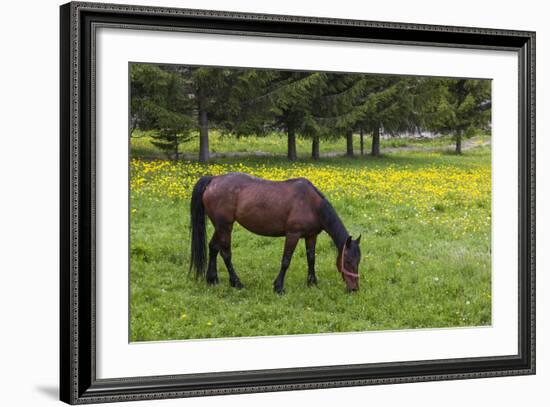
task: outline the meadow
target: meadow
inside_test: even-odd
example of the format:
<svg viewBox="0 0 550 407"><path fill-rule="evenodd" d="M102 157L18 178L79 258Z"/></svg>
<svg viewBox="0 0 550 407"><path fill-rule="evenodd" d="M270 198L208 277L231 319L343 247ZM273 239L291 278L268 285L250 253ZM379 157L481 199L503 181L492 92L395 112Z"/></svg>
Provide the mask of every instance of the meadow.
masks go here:
<svg viewBox="0 0 550 407"><path fill-rule="evenodd" d="M265 136L254 136L238 137L224 135L214 130L209 133L209 145L211 153L231 155L231 153L245 154L263 153L271 155L280 155L285 156L287 147L285 135L280 133L272 133ZM421 137L411 138L401 137L381 138L381 150L405 147L429 149L450 146L454 143L450 136L442 136L435 138ZM168 159L167 153L159 150L152 142L153 131L145 131L135 130L131 141L133 157ZM320 144L320 154L336 153L343 155L344 149L342 138L323 140ZM198 133L194 132L190 136L190 140L179 143L179 150L183 155L196 156L199 149ZM297 136L296 143L297 155L302 158L308 158L311 154L311 140ZM364 154L370 153L372 137L365 133L364 140ZM480 135L471 140L474 144L482 144L490 140L490 136ZM360 154L360 136L355 133L353 143L355 153Z"/></svg>
<svg viewBox="0 0 550 407"><path fill-rule="evenodd" d="M461 157L444 151L396 151L375 159L371 157L331 157L313 161L305 159L292 163L281 157L237 157L218 159L209 164L185 161L139 158L139 148L131 153L130 229L130 341L142 341L403 329L479 326L491 325L491 164L490 147L480 146L466 150ZM286 295L273 294L272 284L279 270L284 239L256 236L236 224L233 233L233 264L245 288L237 291L229 286L228 275L222 261L218 259L219 286L209 286L189 275L189 198L194 184L201 175L231 172L240 171L268 179L279 180L296 177L307 177L328 197L353 237L362 234L361 246L362 252L360 290L354 294L345 294L345 286L335 266L336 251L328 235L322 233L318 238L316 263L318 287L306 287L307 266L304 243L299 243L285 280ZM213 233L208 221L208 236Z"/></svg>

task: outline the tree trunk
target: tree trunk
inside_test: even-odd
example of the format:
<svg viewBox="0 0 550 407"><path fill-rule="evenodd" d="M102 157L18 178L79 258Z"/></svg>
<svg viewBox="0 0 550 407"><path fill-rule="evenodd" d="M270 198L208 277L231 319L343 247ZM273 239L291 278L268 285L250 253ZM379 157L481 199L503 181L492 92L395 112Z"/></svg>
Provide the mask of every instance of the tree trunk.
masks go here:
<svg viewBox="0 0 550 407"><path fill-rule="evenodd" d="M360 153L362 157L364 154L364 135L362 127L360 130Z"/></svg>
<svg viewBox="0 0 550 407"><path fill-rule="evenodd" d="M320 154L319 149L320 143L319 136L314 136L312 140L312 157L314 160L318 160L320 158Z"/></svg>
<svg viewBox="0 0 550 407"><path fill-rule="evenodd" d="M348 131L346 134L346 156L351 157L355 156L354 155L353 144L353 133L352 131Z"/></svg>
<svg viewBox="0 0 550 407"><path fill-rule="evenodd" d="M458 134L456 137L456 141L455 152L457 155L461 155L462 153L462 147L461 138L462 140L461 134Z"/></svg>
<svg viewBox="0 0 550 407"><path fill-rule="evenodd" d="M376 157L380 156L380 128L376 127L373 133L372 138L372 144L371 155Z"/></svg>
<svg viewBox="0 0 550 407"><path fill-rule="evenodd" d="M199 162L207 162L209 159L209 149L208 126L208 117L206 108L205 97L199 94L199 126L200 130L199 149Z"/></svg>
<svg viewBox="0 0 550 407"><path fill-rule="evenodd" d="M287 130L288 147L287 150L287 158L292 161L296 161L297 159L296 144L296 137L294 129L292 126L289 126Z"/></svg>
<svg viewBox="0 0 550 407"><path fill-rule="evenodd" d="M175 160L178 161L179 159L179 145L177 135L174 135L175 153Z"/></svg>

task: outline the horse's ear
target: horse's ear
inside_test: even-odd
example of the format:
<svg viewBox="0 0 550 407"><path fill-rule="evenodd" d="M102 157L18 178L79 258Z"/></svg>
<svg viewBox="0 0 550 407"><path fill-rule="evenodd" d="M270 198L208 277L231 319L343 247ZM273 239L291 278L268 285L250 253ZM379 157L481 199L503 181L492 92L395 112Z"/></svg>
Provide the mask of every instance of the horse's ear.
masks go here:
<svg viewBox="0 0 550 407"><path fill-rule="evenodd" d="M350 236L349 235L346 241L345 246L345 247L349 248L352 240L352 237Z"/></svg>
<svg viewBox="0 0 550 407"><path fill-rule="evenodd" d="M361 233L357 239L356 238L356 243L359 244L360 243L361 235Z"/></svg>

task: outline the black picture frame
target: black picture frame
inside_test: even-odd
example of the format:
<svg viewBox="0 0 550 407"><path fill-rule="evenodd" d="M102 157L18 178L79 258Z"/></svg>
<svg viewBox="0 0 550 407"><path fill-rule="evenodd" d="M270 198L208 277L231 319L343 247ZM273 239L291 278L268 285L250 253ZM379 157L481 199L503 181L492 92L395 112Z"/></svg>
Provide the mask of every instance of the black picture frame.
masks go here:
<svg viewBox="0 0 550 407"><path fill-rule="evenodd" d="M60 220L60 397L63 402L75 404L305 389L531 374L535 374L535 32L442 26L229 12L73 2L60 6ZM96 379L95 314L95 200L94 88L95 84L93 39L95 28L102 25L113 25L130 29L182 30L196 32L398 44L515 51L519 57L519 158L518 177L519 223L518 246L519 350L517 354L506 356L329 366L230 372L105 379Z"/></svg>

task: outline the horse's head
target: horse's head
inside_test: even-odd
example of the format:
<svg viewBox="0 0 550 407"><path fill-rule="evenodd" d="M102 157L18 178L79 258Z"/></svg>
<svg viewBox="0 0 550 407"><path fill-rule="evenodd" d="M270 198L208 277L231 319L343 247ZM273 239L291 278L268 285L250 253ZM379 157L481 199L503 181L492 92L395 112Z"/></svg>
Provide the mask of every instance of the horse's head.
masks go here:
<svg viewBox="0 0 550 407"><path fill-rule="evenodd" d="M359 286L359 264L361 256L360 247L360 243L361 235L355 241L349 235L343 248L339 254L337 260L337 268L346 284L348 291L352 292L358 290Z"/></svg>

